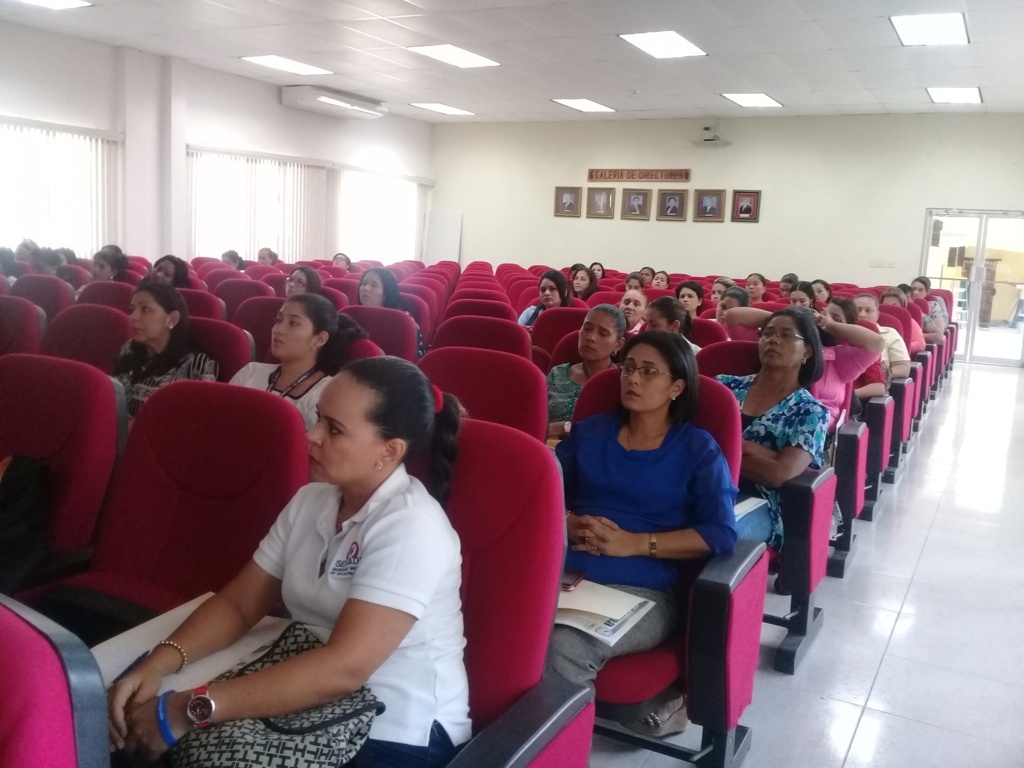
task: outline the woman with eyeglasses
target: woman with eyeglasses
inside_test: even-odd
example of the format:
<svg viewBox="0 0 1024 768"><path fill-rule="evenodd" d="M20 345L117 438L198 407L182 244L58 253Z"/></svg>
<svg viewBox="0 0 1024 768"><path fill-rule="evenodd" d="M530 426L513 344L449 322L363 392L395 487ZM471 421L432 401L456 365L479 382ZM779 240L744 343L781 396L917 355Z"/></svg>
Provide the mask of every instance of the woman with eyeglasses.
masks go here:
<svg viewBox="0 0 1024 768"><path fill-rule="evenodd" d="M285 296L289 299L301 294L320 294L322 283L319 273L310 266L298 266L293 269L285 281Z"/></svg>
<svg viewBox="0 0 1024 768"><path fill-rule="evenodd" d="M739 402L743 427L743 445L740 490L747 495L764 497L769 508L749 513L737 521L737 533L740 538L762 541L775 548L781 547L783 537L780 488L808 468L819 469L822 464L829 419L829 410L810 394L809 388L821 378L824 368L821 342L814 316L809 310L790 307L770 315L761 328L759 343L760 372L747 376L722 375L715 377L731 389Z"/></svg>
<svg viewBox="0 0 1024 768"><path fill-rule="evenodd" d="M611 657L650 649L660 644L676 629L679 613L674 590L679 578L680 561L733 550L736 539L734 505L736 493L725 458L712 436L691 423L697 408L699 378L693 353L680 335L662 331L647 331L629 340L624 349L619 410L597 415L578 423L555 451L563 470L569 546L565 568L585 575L588 580L610 586L654 602L654 607L611 647L571 627L555 625L549 647L546 672L592 687L597 673ZM645 734L663 737L681 731L687 723L681 691L657 712L623 725Z"/></svg>

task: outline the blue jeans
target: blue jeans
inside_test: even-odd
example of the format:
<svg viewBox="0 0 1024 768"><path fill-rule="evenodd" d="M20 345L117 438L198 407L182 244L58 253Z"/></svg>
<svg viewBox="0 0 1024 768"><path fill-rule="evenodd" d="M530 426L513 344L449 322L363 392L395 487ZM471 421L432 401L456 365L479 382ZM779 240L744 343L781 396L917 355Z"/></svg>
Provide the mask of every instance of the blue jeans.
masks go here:
<svg viewBox="0 0 1024 768"><path fill-rule="evenodd" d="M736 521L737 538L763 542L768 542L772 535L772 520L768 505L761 506Z"/></svg>
<svg viewBox="0 0 1024 768"><path fill-rule="evenodd" d="M425 748L405 744L369 739L369 747L373 768L444 768L458 751L453 745L445 729L436 720L432 726L429 744Z"/></svg>

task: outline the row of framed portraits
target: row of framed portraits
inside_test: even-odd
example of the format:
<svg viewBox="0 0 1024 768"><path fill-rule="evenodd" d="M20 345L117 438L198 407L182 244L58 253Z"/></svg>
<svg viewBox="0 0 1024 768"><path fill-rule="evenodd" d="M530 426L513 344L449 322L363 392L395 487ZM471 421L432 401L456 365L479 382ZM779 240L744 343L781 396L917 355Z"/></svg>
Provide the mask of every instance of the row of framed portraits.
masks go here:
<svg viewBox="0 0 1024 768"><path fill-rule="evenodd" d="M651 220L652 209L657 221L687 221L689 189L621 189L620 218L626 220ZM612 187L587 187L585 201L583 197L584 191L582 187L555 187L554 215L561 217L581 217L585 203L586 218L615 219L615 206L616 189ZM725 189L692 189L692 221L725 222L727 193ZM732 190L731 211L730 220L736 222L759 222L761 190Z"/></svg>

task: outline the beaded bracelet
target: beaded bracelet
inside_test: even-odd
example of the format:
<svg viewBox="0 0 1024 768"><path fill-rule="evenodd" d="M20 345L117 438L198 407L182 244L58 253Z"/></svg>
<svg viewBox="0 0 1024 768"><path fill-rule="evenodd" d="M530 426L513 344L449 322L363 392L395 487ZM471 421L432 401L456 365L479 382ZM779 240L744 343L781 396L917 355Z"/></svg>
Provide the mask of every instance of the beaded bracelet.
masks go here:
<svg viewBox="0 0 1024 768"><path fill-rule="evenodd" d="M156 645L156 649L162 646L168 646L172 647L178 651L183 661L175 673L181 672L188 663L188 657L186 652L182 646L173 641L167 640L163 640Z"/></svg>

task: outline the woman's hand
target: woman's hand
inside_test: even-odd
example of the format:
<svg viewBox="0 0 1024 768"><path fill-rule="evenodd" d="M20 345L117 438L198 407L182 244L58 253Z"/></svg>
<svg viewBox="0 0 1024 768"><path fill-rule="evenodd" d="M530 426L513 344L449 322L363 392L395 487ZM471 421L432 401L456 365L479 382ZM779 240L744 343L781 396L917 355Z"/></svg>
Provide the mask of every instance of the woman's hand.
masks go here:
<svg viewBox="0 0 1024 768"><path fill-rule="evenodd" d="M612 521L604 517L583 515L570 515L567 522L568 539L574 543L573 550L584 552L597 556L625 557L646 554L646 534L631 533L621 529Z"/></svg>
<svg viewBox="0 0 1024 768"><path fill-rule="evenodd" d="M170 747L164 739L159 726L157 715L157 699L150 699L131 708L127 714L128 732L125 747L129 753L141 755L150 760L158 760ZM181 739L191 728L185 711L190 695L187 691L170 693L166 701L166 718L171 731L176 739Z"/></svg>
<svg viewBox="0 0 1024 768"><path fill-rule="evenodd" d="M816 324L819 330L827 333L832 334L834 326L838 323L826 312L820 312L812 309Z"/></svg>
<svg viewBox="0 0 1024 768"><path fill-rule="evenodd" d="M114 750L124 749L129 733L127 714L136 707L145 702L153 702L155 708L155 698L158 694L162 678L161 673L154 666L144 663L112 685L108 692L108 729L110 744Z"/></svg>

